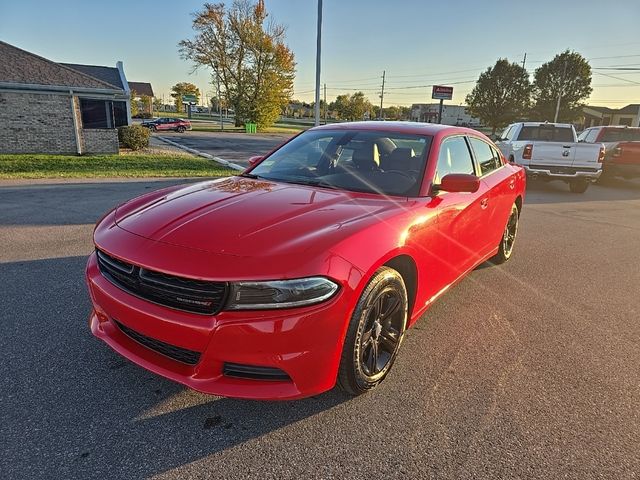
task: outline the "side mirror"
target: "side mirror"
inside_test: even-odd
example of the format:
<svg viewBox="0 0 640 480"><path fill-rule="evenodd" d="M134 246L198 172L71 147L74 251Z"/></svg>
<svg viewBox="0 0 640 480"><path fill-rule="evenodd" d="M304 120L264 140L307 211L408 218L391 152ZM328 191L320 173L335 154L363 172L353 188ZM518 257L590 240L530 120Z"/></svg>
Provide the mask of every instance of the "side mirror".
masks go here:
<svg viewBox="0 0 640 480"><path fill-rule="evenodd" d="M248 161L251 167L252 166L253 166L260 162L264 157L262 156L252 156L254 157L250 157Z"/></svg>
<svg viewBox="0 0 640 480"><path fill-rule="evenodd" d="M447 174L441 181L440 185L438 186L438 190L449 192L468 193L474 193L480 188L480 179L474 175L468 174Z"/></svg>

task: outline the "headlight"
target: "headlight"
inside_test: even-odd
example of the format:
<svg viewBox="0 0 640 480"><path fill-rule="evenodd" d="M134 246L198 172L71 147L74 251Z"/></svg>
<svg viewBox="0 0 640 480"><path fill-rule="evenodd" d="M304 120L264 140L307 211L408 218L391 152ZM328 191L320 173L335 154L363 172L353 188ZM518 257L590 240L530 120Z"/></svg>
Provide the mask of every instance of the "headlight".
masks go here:
<svg viewBox="0 0 640 480"><path fill-rule="evenodd" d="M227 309L234 310L265 309L278 309L310 305L321 302L331 297L339 288L337 284L325 277L312 277L299 279L279 281L249 282L232 283L230 296L227 305Z"/></svg>

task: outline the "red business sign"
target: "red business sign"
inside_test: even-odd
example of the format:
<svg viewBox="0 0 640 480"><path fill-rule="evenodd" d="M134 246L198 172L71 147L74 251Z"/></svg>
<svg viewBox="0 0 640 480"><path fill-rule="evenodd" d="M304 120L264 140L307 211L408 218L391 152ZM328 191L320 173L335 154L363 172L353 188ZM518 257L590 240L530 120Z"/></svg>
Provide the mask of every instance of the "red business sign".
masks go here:
<svg viewBox="0 0 640 480"><path fill-rule="evenodd" d="M451 100L453 95L453 87L445 86L434 85L432 91L432 99Z"/></svg>

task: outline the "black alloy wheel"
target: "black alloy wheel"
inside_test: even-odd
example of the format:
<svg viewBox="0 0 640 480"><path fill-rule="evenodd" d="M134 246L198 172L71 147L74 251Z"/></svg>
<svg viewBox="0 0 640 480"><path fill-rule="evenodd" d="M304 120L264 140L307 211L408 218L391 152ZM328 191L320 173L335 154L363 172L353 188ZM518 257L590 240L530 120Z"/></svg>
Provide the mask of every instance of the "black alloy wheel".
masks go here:
<svg viewBox="0 0 640 480"><path fill-rule="evenodd" d="M356 395L366 392L381 382L389 372L395 360L404 335L408 313L407 291L402 277L396 270L386 267L378 269L361 295L351 319L344 345L338 377L338 384L346 392L352 395Z"/></svg>
<svg viewBox="0 0 640 480"><path fill-rule="evenodd" d="M498 253L489 261L495 264L500 264L509 260L512 254L517 234L519 221L519 211L515 203L513 204L500 244Z"/></svg>

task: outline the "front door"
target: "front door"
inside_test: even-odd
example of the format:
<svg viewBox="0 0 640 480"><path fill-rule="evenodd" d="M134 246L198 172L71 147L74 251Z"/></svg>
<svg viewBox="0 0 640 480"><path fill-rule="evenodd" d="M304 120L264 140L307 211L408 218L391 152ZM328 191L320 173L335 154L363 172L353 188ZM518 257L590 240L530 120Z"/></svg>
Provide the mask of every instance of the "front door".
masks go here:
<svg viewBox="0 0 640 480"><path fill-rule="evenodd" d="M478 259L485 254L487 242L485 229L488 216L488 187L481 181L479 190L473 193L439 192L437 196L440 200L438 220L439 241L447 245L447 257L444 261L446 269L447 285L454 281L478 263ZM476 174L475 168L468 142L464 136L454 136L444 139L440 147L434 184L436 188L442 178L448 174L453 173Z"/></svg>

